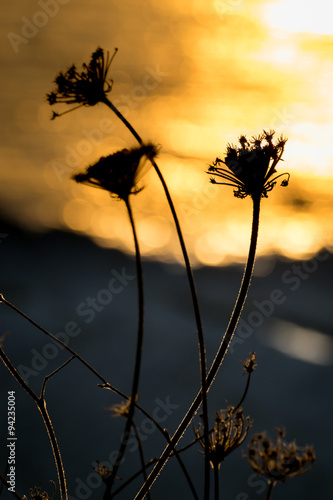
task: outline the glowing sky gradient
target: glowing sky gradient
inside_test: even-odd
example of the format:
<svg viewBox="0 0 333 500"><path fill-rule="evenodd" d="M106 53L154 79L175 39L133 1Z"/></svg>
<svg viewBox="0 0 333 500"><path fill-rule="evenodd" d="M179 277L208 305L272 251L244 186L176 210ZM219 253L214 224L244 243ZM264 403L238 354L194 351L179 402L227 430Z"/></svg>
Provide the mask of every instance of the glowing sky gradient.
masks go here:
<svg viewBox="0 0 333 500"><path fill-rule="evenodd" d="M111 52L116 46L120 49L109 72L115 83L110 98L123 111L142 137L162 145L158 162L172 193L193 262L213 265L242 260L246 254L251 225L251 201L234 199L231 188L210 185L205 169L216 157L223 155L228 142L235 143L241 133L251 136L272 128L288 137L282 168L292 174L289 188L276 187L267 200L263 200L259 245L259 254L277 252L295 258L307 257L323 246L333 247L332 213L333 139L332 113L333 50L332 1L320 0L310 9L299 1L194 0L181 2L152 0L139 4L133 0L102 2L71 0L58 2L51 16L40 4L4 0L1 7L6 14L1 16L1 88L2 120L0 206L4 214L33 229L64 228L89 235L99 244L132 252L133 245L125 207L101 191L74 184L69 177L104 155L135 143L129 133L104 105L82 109L54 121L49 121L51 109L45 102L45 93L51 91L54 75L74 62L80 66L99 45ZM154 172L150 170L142 181L146 187L133 201L143 253L166 260L180 259L180 250L163 192ZM13 33L26 40L18 42Z"/></svg>

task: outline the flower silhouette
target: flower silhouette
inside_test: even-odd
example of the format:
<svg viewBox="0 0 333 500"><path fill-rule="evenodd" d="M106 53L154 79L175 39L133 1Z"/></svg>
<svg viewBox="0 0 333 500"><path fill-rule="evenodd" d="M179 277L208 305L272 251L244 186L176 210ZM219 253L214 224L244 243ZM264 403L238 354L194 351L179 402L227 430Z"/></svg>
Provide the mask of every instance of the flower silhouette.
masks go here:
<svg viewBox="0 0 333 500"><path fill-rule="evenodd" d="M99 187L108 191L114 196L125 201L127 201L130 194L136 194L143 189L136 185L146 159L153 159L158 153L156 145L151 144L147 144L136 148L124 149L105 157L101 157L98 162L88 167L84 173L76 174L73 178L76 182L86 184L92 186Z"/></svg>
<svg viewBox="0 0 333 500"><path fill-rule="evenodd" d="M287 186L289 181L290 173L285 173L274 176L276 173L276 167L281 158L284 151L284 147L287 140L281 136L277 141L273 142L274 131L263 131L263 134L248 141L244 135L240 136L239 140L240 146L233 146L229 144L227 148L225 160L218 158L209 166L208 173L214 176L210 179L212 183L217 184L229 185L235 187L234 193L235 197L244 198L249 195L253 198L267 197L267 193L272 190L275 185L278 178L282 176L288 176L281 183L282 186ZM215 177L222 178L228 182L218 182ZM222 164L226 165L227 169L220 166Z"/></svg>
<svg viewBox="0 0 333 500"><path fill-rule="evenodd" d="M74 64L65 72L59 72L55 79L56 89L46 95L47 100L50 105L61 103L70 104L79 104L78 107L85 106L92 106L104 100L106 96L112 89L113 81L107 78L108 71L118 49L115 49L114 53L110 59L108 51L105 56L103 48L98 48L92 55L89 64L82 64L82 71L78 71ZM61 115L53 111L53 119Z"/></svg>
<svg viewBox="0 0 333 500"><path fill-rule="evenodd" d="M241 408L236 409L232 406L227 409L219 410L215 415L215 424L209 436L209 459L213 469L219 466L222 461L231 453L243 443L252 424L249 417L244 418L243 409ZM203 448L205 448L202 429L202 425L200 423L198 427L195 431L195 434Z"/></svg>
<svg viewBox="0 0 333 500"><path fill-rule="evenodd" d="M253 436L249 445L247 458L252 469L259 474L264 475L272 484L278 481L285 482L287 478L290 478L304 473L311 469L315 460L315 453L313 447L309 446L305 447L303 452L296 446L295 442L288 443L282 440L285 436L285 430L282 428L277 428L277 440L275 445L264 433L258 433Z"/></svg>
<svg viewBox="0 0 333 500"><path fill-rule="evenodd" d="M30 488L30 499L33 500L54 500L55 497L56 489L55 483L52 480L50 481L53 487L53 492L51 496L45 491L44 491L39 487ZM23 499L23 500L27 500L27 498L24 494Z"/></svg>

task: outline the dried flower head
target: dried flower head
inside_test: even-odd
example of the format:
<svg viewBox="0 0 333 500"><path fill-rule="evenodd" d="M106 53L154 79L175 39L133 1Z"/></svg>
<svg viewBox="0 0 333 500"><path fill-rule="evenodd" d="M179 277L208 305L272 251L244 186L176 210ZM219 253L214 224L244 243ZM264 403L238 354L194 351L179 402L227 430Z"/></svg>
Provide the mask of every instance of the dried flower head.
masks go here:
<svg viewBox="0 0 333 500"><path fill-rule="evenodd" d="M52 495L51 497L46 491L42 492L41 488L39 487L30 488L30 499L33 500L54 500L56 491L56 487L55 483L51 479L51 482L53 486L53 490ZM23 496L23 500L27 500L27 496Z"/></svg>
<svg viewBox="0 0 333 500"><path fill-rule="evenodd" d="M127 418L129 414L129 411L131 402L131 398L129 398L129 399L120 403L116 403L108 409L112 412L113 416L112 414L113 417L117 417L121 416ZM138 395L136 395L135 400L135 404L138 400Z"/></svg>
<svg viewBox="0 0 333 500"><path fill-rule="evenodd" d="M209 435L209 458L212 468L219 467L220 463L231 453L243 443L252 424L249 417L244 418L243 410L242 408L234 409L234 407L228 407L230 408L217 411L215 417L215 424ZM204 450L205 448L205 444L203 432L203 426L200 422L197 429L195 429L195 434Z"/></svg>
<svg viewBox="0 0 333 500"><path fill-rule="evenodd" d="M102 480L106 480L111 474L112 473L112 469L105 465L101 464L99 460L96 460L96 465L94 468L94 469L102 479Z"/></svg>
<svg viewBox="0 0 333 500"><path fill-rule="evenodd" d="M257 367L255 351L250 353L250 358L245 361L241 361L242 364L244 368L244 372L248 374L252 373L255 369Z"/></svg>
<svg viewBox="0 0 333 500"><path fill-rule="evenodd" d="M227 185L235 187L234 193L235 197L244 198L249 195L253 198L267 197L267 193L272 190L275 185L278 178L282 176L287 176L280 185L287 186L289 181L290 173L285 173L274 176L276 172L276 167L282 156L287 139L282 136L273 142L274 131L263 131L263 134L248 141L244 135L240 136L239 140L240 146L236 146L228 145L225 159L216 158L212 165L209 166L208 173L214 176L210 179L212 183ZM228 182L218 182L215 177L222 178ZM225 164L228 169L221 167L221 164Z"/></svg>
<svg viewBox="0 0 333 500"><path fill-rule="evenodd" d="M295 442L288 443L282 440L285 436L285 430L282 428L276 428L277 434L277 439L275 444L266 435L266 433L258 433L253 436L249 445L247 458L253 470L259 474L264 475L270 482L274 483L277 481L285 482L287 478L290 478L304 473L311 469L315 460L315 453L313 447L307 445L302 453L299 447L296 446Z"/></svg>
<svg viewBox="0 0 333 500"><path fill-rule="evenodd" d="M130 194L136 194L144 188L136 186L146 159L152 159L158 154L158 150L156 146L152 144L146 144L139 147L128 149L124 149L105 157L101 157L98 162L88 167L84 173L77 174L72 178L79 183L83 183L92 186L99 187L108 191L114 196L125 201L127 200Z"/></svg>
<svg viewBox="0 0 333 500"><path fill-rule="evenodd" d="M74 64L65 72L59 72L55 79L56 88L53 92L48 93L46 97L49 104L52 105L59 103L72 104L78 104L78 107L85 106L93 106L99 102L103 101L112 88L113 81L107 78L108 71L118 49L115 49L113 56L109 58L109 52L105 54L103 48L98 48L92 55L89 64L82 64L82 71L78 71ZM54 112L52 118L53 119L61 115Z"/></svg>

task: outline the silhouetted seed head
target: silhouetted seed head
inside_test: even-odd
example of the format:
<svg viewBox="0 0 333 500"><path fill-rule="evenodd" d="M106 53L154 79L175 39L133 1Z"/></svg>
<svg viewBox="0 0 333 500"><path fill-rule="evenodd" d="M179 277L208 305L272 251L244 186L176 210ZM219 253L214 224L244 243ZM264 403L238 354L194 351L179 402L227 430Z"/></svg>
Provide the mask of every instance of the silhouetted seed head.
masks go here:
<svg viewBox="0 0 333 500"><path fill-rule="evenodd" d="M315 453L312 446L306 446L302 452L295 442L288 443L282 440L285 436L285 430L282 428L276 428L277 434L277 440L274 444L266 435L266 433L260 433L256 434L252 437L251 442L248 447L248 455L244 457L248 460L250 465L255 472L264 476L270 481L274 482L278 481L285 482L287 478L291 478L304 473L311 469L315 460Z"/></svg>
<svg viewBox="0 0 333 500"><path fill-rule="evenodd" d="M53 487L53 491L52 496L51 495L50 497L48 493L44 491L42 492L41 488L39 487L30 488L30 499L33 500L54 500L56 491L56 487L54 481L49 481L52 483ZM24 494L23 499L23 500L27 500L27 498Z"/></svg>
<svg viewBox="0 0 333 500"><path fill-rule="evenodd" d="M101 480L106 480L111 474L112 473L112 469L105 465L102 465L99 460L96 460L96 465L94 468L95 472L103 479ZM120 479L119 477L118 479Z"/></svg>
<svg viewBox="0 0 333 500"><path fill-rule="evenodd" d="M152 159L158 154L158 150L156 146L152 144L147 144L136 148L124 149L105 157L101 157L98 162L88 167L84 173L76 174L73 178L76 182L105 189L113 196L126 201L130 194L136 194L141 191L144 187L138 188L137 183L146 160Z"/></svg>
<svg viewBox="0 0 333 500"><path fill-rule="evenodd" d="M212 468L219 467L220 463L231 453L241 445L244 441L252 424L249 417L244 417L242 408L234 409L234 407L228 407L230 408L218 411L215 416L215 424L209 435L209 451L208 449L209 458ZM199 441L201 445L205 450L205 443L203 431L203 426L200 422L198 427L194 432Z"/></svg>
<svg viewBox="0 0 333 500"><path fill-rule="evenodd" d="M46 96L48 103L52 105L60 103L71 104L78 104L78 107L85 106L93 106L99 102L103 101L108 93L112 90L113 81L107 78L108 71L118 49L115 49L113 56L109 58L109 52L105 54L103 48L98 48L92 55L89 64L83 64L81 72L77 70L74 64L65 72L59 72L55 79L56 88ZM54 119L64 113L59 114L54 112L51 119Z"/></svg>
<svg viewBox="0 0 333 500"><path fill-rule="evenodd" d="M255 369L257 366L255 352L251 352L250 354L250 358L243 362L242 360L241 362L244 368L244 372L248 374L252 373Z"/></svg>
<svg viewBox="0 0 333 500"><path fill-rule="evenodd" d="M235 197L244 198L249 195L253 198L267 197L267 193L272 190L275 185L278 178L282 176L288 177L282 181L281 186L287 186L289 181L290 173L285 173L276 175L276 167L282 156L287 139L282 136L274 142L273 138L275 131L263 132L263 134L248 141L244 135L239 136L240 147L227 144L226 156L224 160L217 158L209 168L207 173L212 174L210 181L215 184L229 185L235 187L234 193ZM215 178L221 178L228 182L218 182ZM222 167L222 164L226 165L227 169Z"/></svg>

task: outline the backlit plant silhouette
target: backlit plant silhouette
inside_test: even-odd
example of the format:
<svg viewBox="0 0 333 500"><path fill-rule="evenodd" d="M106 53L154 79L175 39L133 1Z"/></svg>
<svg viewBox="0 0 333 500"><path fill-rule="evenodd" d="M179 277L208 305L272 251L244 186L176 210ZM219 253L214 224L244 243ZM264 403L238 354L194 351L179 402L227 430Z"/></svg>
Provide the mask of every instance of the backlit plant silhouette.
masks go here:
<svg viewBox="0 0 333 500"><path fill-rule="evenodd" d="M276 428L277 439L275 444L266 435L266 433L258 433L253 436L248 447L248 453L246 457L253 470L259 475L264 476L267 480L269 486L267 492L266 500L272 499L272 492L275 485L279 482L283 483L288 479L305 473L312 468L315 460L315 453L312 446L306 446L302 452L295 442L288 443L282 439L286 436L284 428Z"/></svg>
<svg viewBox="0 0 333 500"><path fill-rule="evenodd" d="M126 148L103 157L72 178L78 183L107 190L111 196L125 203L133 235L138 285L138 327L136 339L136 351L131 390L129 394L125 394L112 385L76 352L45 329L1 295L0 302L10 308L43 333L62 346L68 353L69 359L45 378L39 397L23 379L1 345L0 354L3 362L21 386L35 402L42 415L50 440L58 473L59 492L62 500L68 500L66 476L61 457L61 453L46 406L45 390L47 381L70 363L78 361L98 378L100 387L112 391L121 397L121 402L111 408L114 414L125 419L125 428L114 466L110 468L98 462L95 469L106 485L103 500L111 500L127 487L137 477L143 477L143 483L134 499L151 498L151 488L168 460L175 457L186 479L193 498L197 500L209 500L211 482L210 471L212 467L214 478L214 500L220 499L220 484L219 471L222 461L244 443L252 423L249 418L244 416L243 406L249 387L251 376L256 366L255 354L251 353L249 359L243 362L247 383L242 397L237 405L215 411L214 426L209 426L208 393L222 364L231 342L245 302L253 271L258 237L261 202L274 188L280 177L283 188L289 184L289 173L278 173L277 168L282 158L286 142L283 136L275 139L275 131L264 131L258 136L248 140L243 134L239 138L239 146L228 145L224 159L218 158L207 168L212 184L232 186L236 197L242 199L250 196L253 209L251 235L248 256L238 295L225 332L222 336L211 367L207 370L204 334L194 280L186 246L171 196L163 176L156 162L159 148L153 144L144 141L134 128L113 104L109 97L114 85L108 74L117 49L111 57L100 47L92 55L90 61L79 70L73 65L55 77L55 90L46 95L50 105L75 105L61 113L53 112L52 120L74 109L93 106L103 102L119 118L139 143L138 147ZM199 345L200 384L196 396L184 416L179 418L179 424L172 437L139 403L139 387L144 329L144 299L143 276L140 248L130 198L141 192L140 175L143 165L147 160L152 164L162 184L172 214L183 255L191 295ZM295 445L282 442L283 432L279 431L277 444L273 445L263 434L254 436L249 447L248 459L253 469L268 478L270 496L276 482L306 472L314 462L314 452L310 446L301 456ZM165 440L165 447L159 457L146 460L135 421L136 411L140 412L154 424ZM121 485L117 482L122 460L127 451L128 439L132 428L137 438L141 467L134 476L124 479ZM200 445L203 452L203 491L199 494L181 457L182 452L190 448L197 450ZM193 442L182 448L176 447L200 407L202 407L201 422L195 429ZM47 494L37 488L30 490L30 499L49 498Z"/></svg>

